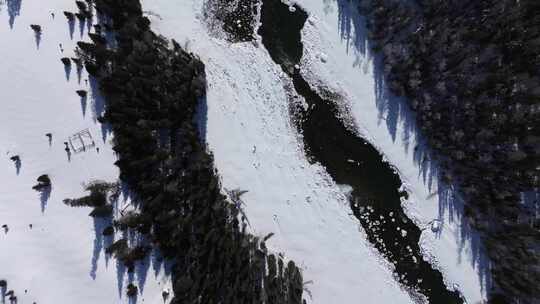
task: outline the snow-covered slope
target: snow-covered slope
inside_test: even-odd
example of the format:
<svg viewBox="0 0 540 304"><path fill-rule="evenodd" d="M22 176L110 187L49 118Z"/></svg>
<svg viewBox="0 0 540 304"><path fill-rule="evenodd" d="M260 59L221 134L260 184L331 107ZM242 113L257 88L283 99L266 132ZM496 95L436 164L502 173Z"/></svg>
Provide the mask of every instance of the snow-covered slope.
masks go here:
<svg viewBox="0 0 540 304"><path fill-rule="evenodd" d="M52 0L48 1L26 0L0 4L0 104L0 225L8 225L8 232L0 231L0 278L8 281L8 290L14 289L19 304L34 303L47 304L60 303L127 303L125 287L130 279L144 292L138 297L146 303L162 303L161 291L166 280L162 263L152 258L137 267L131 276L112 259L105 257L104 248L110 241L101 235L102 229L107 225L106 221L89 217L90 208L70 208L62 203L62 199L82 196L83 192L82 183L94 179L114 181L118 178L118 169L113 165L115 157L109 143L110 135L102 136L102 128L95 120L97 112L102 110L103 104L85 81L89 77L83 72L79 84L76 66L72 65L68 81L60 58L73 56L74 43L80 38L80 29L87 30L86 24L80 28L78 21L74 28L74 40L70 40L70 29L62 11L67 10L76 11L75 0ZM80 153L72 153L70 162L63 143L72 135L87 128L97 146ZM40 193L31 189L40 174L48 174L53 181L50 193ZM41 40L38 48L30 24L39 24L42 28ZM86 106L75 92L80 89L90 91ZM19 154L21 161L19 170L9 158ZM50 146L45 133L53 133Z"/></svg>
<svg viewBox="0 0 540 304"><path fill-rule="evenodd" d="M295 1L309 12L310 16L302 33L304 46L304 56L302 60L302 70L312 86L325 85L332 91L342 95L344 104L360 134L371 142L397 170L409 194L409 198L403 205L407 213L423 231L421 239L421 245L426 257L443 272L448 287L459 288L469 303L476 303L486 299L486 288L489 284L488 263L482 252L478 235L471 229L462 215L462 203L454 190L437 182L437 163L432 161L415 124L415 119L404 100L392 96L387 92L375 59L369 48L364 26L364 21L359 15L354 3L346 0L330 1L301 0ZM431 222L442 223L440 231L435 232L431 230Z"/></svg>

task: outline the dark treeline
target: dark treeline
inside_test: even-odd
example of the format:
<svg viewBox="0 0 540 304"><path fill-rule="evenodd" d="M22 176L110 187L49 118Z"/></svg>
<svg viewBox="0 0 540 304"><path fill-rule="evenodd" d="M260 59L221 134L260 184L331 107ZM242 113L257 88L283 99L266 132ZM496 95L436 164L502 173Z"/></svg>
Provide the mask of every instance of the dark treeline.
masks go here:
<svg viewBox="0 0 540 304"><path fill-rule="evenodd" d="M148 234L164 256L174 260L173 279L174 303L302 303L303 281L300 269L291 260L286 264L281 256L268 253L265 244L266 238L261 239L246 232L246 222L237 205L230 202L220 191L220 182L211 156L200 141L193 121L197 104L205 92L205 75L203 63L191 54L186 53L173 39L171 48L166 39L153 33L150 28L150 21L144 17L138 0L94 0L94 4L101 20L108 20L98 28L112 28L116 33L117 47L113 49L107 47L99 32L90 36L94 43L78 42L79 55L89 73L97 79L107 104L105 113L98 121L111 125L114 135L113 149L119 158L116 164L120 169L120 178L128 184L137 197L140 215L131 212L125 217L115 221L116 228L125 229L147 227L150 222L150 229L138 229L137 232ZM103 196L90 193L84 200L65 201L77 205L103 206ZM133 251L126 242L116 243L107 252L122 256Z"/></svg>
<svg viewBox="0 0 540 304"><path fill-rule="evenodd" d="M400 1L394 0L362 0L360 6L368 17L368 30L375 49L381 52L383 59L383 73L389 87L395 94L407 97L416 113L419 125L431 144L442 156L443 169L442 180L459 184L466 199L465 214L473 225L483 233L488 254L493 263L491 271L495 284L490 297L493 303L540 303L540 221L535 215L537 208L521 202L520 192L535 190L539 185L540 147L540 2L533 0L487 0L483 1L433 0Z"/></svg>

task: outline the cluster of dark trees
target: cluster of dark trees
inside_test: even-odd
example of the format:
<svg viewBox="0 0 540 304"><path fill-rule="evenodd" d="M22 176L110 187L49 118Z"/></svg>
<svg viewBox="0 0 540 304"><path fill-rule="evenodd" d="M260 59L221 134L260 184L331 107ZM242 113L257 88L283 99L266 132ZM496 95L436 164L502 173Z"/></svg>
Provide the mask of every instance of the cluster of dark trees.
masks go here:
<svg viewBox="0 0 540 304"><path fill-rule="evenodd" d="M213 159L199 139L194 121L195 109L206 88L204 64L191 54L186 53L173 39L171 48L169 42L151 31L149 19L143 17L139 0L94 0L95 9L108 24L101 28L111 28L116 32L117 48L109 48L99 33L91 35L92 43L78 42L78 54L90 75L97 79L107 104L105 112L99 121L110 125L114 133L113 150L117 153L121 179L127 183L136 195L139 206L137 213L130 213L115 221L116 229L134 229L149 236L165 257L175 260L173 276L174 303L302 303L303 281L300 269L291 261L285 264L282 258L269 253L265 245L266 240L246 233L246 221L237 207L221 194L219 177L214 167ZM147 248L130 248L125 240L119 240L106 250L124 259L138 258ZM103 196L92 194L82 200L102 204Z"/></svg>
<svg viewBox="0 0 540 304"><path fill-rule="evenodd" d="M112 206L113 199L109 200L108 197L110 191L118 192L118 184L102 182L100 181L94 181L85 186L85 190L89 192L89 195L78 198L70 199L64 199L64 203L72 207L92 207L93 209L89 215L93 217L107 217L112 215L113 211L113 204Z"/></svg>
<svg viewBox="0 0 540 304"><path fill-rule="evenodd" d="M68 11L64 11L63 13L68 20L70 22L74 22L76 17L80 22L84 22L88 19L89 20L93 17L92 8L92 0L86 0L84 1L75 1L79 11L77 13L73 13Z"/></svg>
<svg viewBox="0 0 540 304"><path fill-rule="evenodd" d="M441 154L444 168L443 180L457 182L466 198L465 214L476 228L483 232L488 253L493 263L492 274L496 285L492 297L493 303L537 303L540 299L540 220L535 216L537 211L522 203L520 193L537 189L540 181L540 2L533 0L487 0L483 1L433 0L399 1L393 0L360 0L360 7L367 15L369 37L383 58L383 74L389 87L395 94L408 97L411 106L416 112L419 125L433 148Z"/></svg>

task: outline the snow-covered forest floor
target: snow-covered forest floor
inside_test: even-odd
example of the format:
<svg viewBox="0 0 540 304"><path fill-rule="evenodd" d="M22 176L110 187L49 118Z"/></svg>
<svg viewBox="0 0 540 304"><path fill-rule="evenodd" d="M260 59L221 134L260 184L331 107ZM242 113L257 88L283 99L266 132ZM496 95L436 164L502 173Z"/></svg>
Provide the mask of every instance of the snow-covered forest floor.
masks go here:
<svg viewBox="0 0 540 304"><path fill-rule="evenodd" d="M87 38L88 27L77 20L72 28L73 39L70 38L70 26L62 11L76 11L75 1L69 0L35 1L31 0L0 3L0 105L0 225L7 225L9 231L0 230L0 278L8 281L7 291L14 290L19 304L34 303L127 303L126 286L132 280L139 288L138 300L147 303L163 303L162 290L168 282L163 262L154 254L142 263L138 264L133 274L128 274L123 266L105 255L104 250L114 239L102 235L103 229L110 224L107 220L94 219L88 215L92 209L67 207L61 200L84 195L82 183L96 179L114 182L118 177L118 170L113 164L116 160L110 145L111 135L96 120L103 110L104 102L83 69L79 79L76 64L71 64L71 70L65 70L60 58L74 56L75 42ZM79 153L72 152L69 158L64 145L72 135L86 129L91 133L92 140L84 140L90 147ZM37 192L31 188L37 183L36 178L47 173L53 182L50 191ZM43 27L39 41L30 27L32 23ZM83 101L75 92L81 89L89 91L87 99ZM20 165L9 159L19 154ZM119 208L130 201L120 197ZM53 134L50 144L46 133Z"/></svg>

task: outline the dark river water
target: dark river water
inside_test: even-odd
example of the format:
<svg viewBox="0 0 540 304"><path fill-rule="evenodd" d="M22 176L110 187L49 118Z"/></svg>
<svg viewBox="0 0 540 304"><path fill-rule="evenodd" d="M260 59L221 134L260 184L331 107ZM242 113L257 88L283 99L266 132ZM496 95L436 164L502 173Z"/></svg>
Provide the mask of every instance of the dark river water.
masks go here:
<svg viewBox="0 0 540 304"><path fill-rule="evenodd" d="M308 16L299 6L292 13L287 5L278 0L263 0L261 15L262 25L259 30L263 43L273 59L292 78L296 92L304 97L309 106L307 111L301 110L295 119L297 128L303 135L304 144L310 161L321 163L336 183L350 185L352 189L350 200L351 209L367 233L369 240L385 258L395 266L395 278L410 291L412 296L425 295L432 304L446 304L463 303L458 292L448 290L443 281L441 273L423 260L418 243L421 231L405 214L401 206L400 197L407 195L399 191L401 180L388 163L384 162L381 154L369 143L345 127L344 123L337 117L338 109L333 101L324 99L315 92L294 67L301 60L303 49L300 32ZM369 276L369 274L358 273L359 276Z"/></svg>

